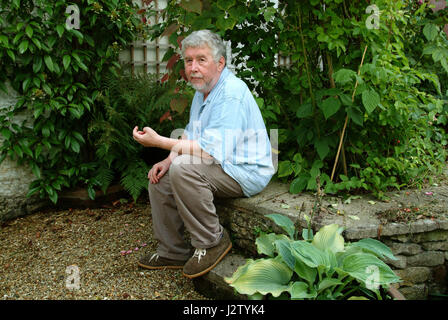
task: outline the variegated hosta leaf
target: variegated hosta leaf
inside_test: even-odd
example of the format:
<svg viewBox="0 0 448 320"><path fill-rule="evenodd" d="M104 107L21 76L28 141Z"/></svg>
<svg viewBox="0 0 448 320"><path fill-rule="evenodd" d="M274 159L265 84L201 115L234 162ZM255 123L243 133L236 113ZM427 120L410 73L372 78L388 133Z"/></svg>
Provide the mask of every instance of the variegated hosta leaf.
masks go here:
<svg viewBox="0 0 448 320"><path fill-rule="evenodd" d="M342 284L342 283L339 279L331 278L326 278L328 279L323 279L319 284L317 290L319 292L320 292L331 287L336 286Z"/></svg>
<svg viewBox="0 0 448 320"><path fill-rule="evenodd" d="M391 250L388 246L381 242L377 240L369 238L365 238L367 239L362 239L350 245L355 246L361 248L377 256L381 259L387 258L391 260L397 260L397 259L393 254Z"/></svg>
<svg viewBox="0 0 448 320"><path fill-rule="evenodd" d="M318 266L322 266L326 269L329 269L335 267L336 259L331 251L328 250L324 251L305 241L295 241L290 243L291 249L291 253L298 259L304 263L308 266L312 268L317 268ZM332 254L332 257L328 256Z"/></svg>
<svg viewBox="0 0 448 320"><path fill-rule="evenodd" d="M295 266L296 262L296 258L292 255L290 246L291 240L289 240L286 236L286 239L282 239L275 241L275 246L279 257L287 264L289 268L293 270Z"/></svg>
<svg viewBox="0 0 448 320"><path fill-rule="evenodd" d="M256 244L258 253L260 254L264 254L270 257L274 257L275 252L276 248L274 244L277 240L289 240L287 236L282 234L278 235L273 233L269 233L271 234L264 234L260 236L256 239Z"/></svg>
<svg viewBox="0 0 448 320"><path fill-rule="evenodd" d="M267 217L274 221L274 223L286 231L291 239L292 241L294 238L295 232L295 228L294 224L291 219L283 215L279 214L269 214L265 216Z"/></svg>
<svg viewBox="0 0 448 320"><path fill-rule="evenodd" d="M299 299L314 298L317 296L317 292L313 289L314 290L309 290L309 286L306 282L297 281L292 284L288 290L291 296L291 299Z"/></svg>
<svg viewBox="0 0 448 320"><path fill-rule="evenodd" d="M245 265L239 267L233 275L229 278L225 278L225 281L231 286L235 288L241 294L253 295L258 292L264 295L271 294L275 297L277 297L283 292L287 291L289 287L288 284L292 276L293 272L287 265L282 262L281 258L260 259L256 260L248 259Z"/></svg>
<svg viewBox="0 0 448 320"><path fill-rule="evenodd" d="M402 281L398 276L397 277L390 267L373 254L367 253L356 253L345 257L342 263L342 269L351 276L364 283L368 289L378 289L382 285L386 285Z"/></svg>
<svg viewBox="0 0 448 320"><path fill-rule="evenodd" d="M370 300L366 297L362 296L351 296L351 297L346 300Z"/></svg>
<svg viewBox="0 0 448 320"><path fill-rule="evenodd" d="M302 260L297 259L295 265L294 271L299 275L299 277L305 280L310 284L312 284L315 282L317 275L317 268L312 268L307 265L301 261Z"/></svg>
<svg viewBox="0 0 448 320"><path fill-rule="evenodd" d="M337 224L332 224L323 227L317 232L313 239L312 244L317 248L323 251L327 249L335 253L344 251L344 238L340 234L341 230Z"/></svg>

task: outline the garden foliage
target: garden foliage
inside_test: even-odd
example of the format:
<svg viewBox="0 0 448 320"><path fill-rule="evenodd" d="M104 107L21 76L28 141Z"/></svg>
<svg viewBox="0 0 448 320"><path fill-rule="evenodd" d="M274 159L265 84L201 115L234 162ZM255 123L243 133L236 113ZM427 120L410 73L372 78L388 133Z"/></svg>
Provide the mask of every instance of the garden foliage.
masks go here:
<svg viewBox="0 0 448 320"><path fill-rule="evenodd" d="M193 30L208 28L217 32L232 43L232 60L236 73L247 82L255 93L268 128L279 130L279 158L278 177L290 182L290 192L295 193L316 189L316 177L319 176L326 193L335 193L341 190L367 190L382 198L387 189L421 185L428 175L438 172L446 159L447 90L448 58L448 36L441 30L448 21L446 11L434 13L427 3L414 1L317 0L295 1L237 0L192 0L188 1L170 1L164 13L165 22L152 27L153 36L168 35L172 45L177 48L181 39ZM178 63L169 72L170 79L181 79L182 65L174 48L166 54L165 60ZM366 9L374 3L378 11ZM279 63L284 57L288 63Z"/></svg>
<svg viewBox="0 0 448 320"><path fill-rule="evenodd" d="M64 0L43 1L39 0L1 0L0 29L0 89L6 90L10 85L20 96L16 105L0 111L0 131L4 139L0 149L0 162L7 156L19 163L25 163L30 166L36 178L31 184L29 194L39 193L41 197L57 202L58 194L63 188L86 187L90 197L95 198L95 188L106 189L113 176L127 178L126 167L118 169L127 160L132 167L137 160L131 157L117 164L112 161L119 156L135 155L131 140L132 129L121 136L120 150L110 148L102 139L105 135L91 134L88 129L95 128L94 121L105 120L109 123L100 130L104 133L113 125L117 131L124 130L103 98L110 95L104 90L107 78L116 73L115 69L119 69L118 57L120 50L128 47L129 43L145 33L138 10L131 0L110 0L100 1L86 0L76 1L79 11L79 29L73 27L74 20L67 21L74 12L66 9L73 2ZM139 107L134 105L132 110L126 110L123 119L135 119L138 115L129 113Z"/></svg>
<svg viewBox="0 0 448 320"><path fill-rule="evenodd" d="M29 194L37 193L56 202L61 189L79 186L86 187L93 199L96 188L106 189L112 181L119 180L135 199L145 187L148 165L140 146L136 146L128 131L134 125L150 125L169 137L170 130L185 127L191 90L185 86L183 66L178 50L183 37L195 30L207 28L219 33L232 44L232 60L236 73L247 82L256 96L268 129L279 129L279 155L278 178L290 182L290 191L294 193L315 189L318 175L326 193L364 189L382 197L387 189L420 185L429 175L439 171L446 158L448 40L442 29L448 19L445 11L434 13L425 1L377 0L378 15L366 10L374 1L321 0L272 2L267 0L192 0L170 1L162 13L163 23L150 25L146 23L155 12L152 1L143 1L144 9L135 7L130 0L76 0L80 12L80 29L68 29L66 7L73 3L65 0L0 0L0 91L10 86L21 95L16 105L0 111L0 131L3 140L0 150L0 162L7 156L32 168L35 176ZM132 79L119 69L118 54L137 38L144 38L148 33L151 37L168 36L172 47L164 57L169 72L159 81L150 77ZM22 117L24 113L31 114L31 118ZM285 57L286 64L279 63Z"/></svg>
<svg viewBox="0 0 448 320"><path fill-rule="evenodd" d="M249 258L245 264L239 267L232 276L225 279L239 293L249 295L252 299L269 298L324 300L357 299L376 299L380 300L385 298L384 289L388 288L390 284L401 281L382 259L396 260L390 249L378 240L370 239L363 239L357 242L345 243L344 239L341 234L343 229L335 224L324 226L314 236L311 229L302 229L303 240L298 240L298 235L293 222L285 216L277 214L266 215L283 229L289 235L272 233L260 235L256 241L258 253L267 257L254 260Z"/></svg>

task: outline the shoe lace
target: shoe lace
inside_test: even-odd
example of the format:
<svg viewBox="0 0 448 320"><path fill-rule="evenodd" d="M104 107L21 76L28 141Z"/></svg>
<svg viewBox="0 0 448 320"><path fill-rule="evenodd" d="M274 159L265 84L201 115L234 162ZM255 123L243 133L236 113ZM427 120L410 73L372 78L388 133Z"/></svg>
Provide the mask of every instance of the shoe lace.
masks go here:
<svg viewBox="0 0 448 320"><path fill-rule="evenodd" d="M196 249L193 255L193 257L197 257L198 259L198 263L199 263L202 257L206 255L206 249Z"/></svg>
<svg viewBox="0 0 448 320"><path fill-rule="evenodd" d="M154 259L156 261L157 261L159 257L158 253L154 253L151 257L149 261L152 261Z"/></svg>

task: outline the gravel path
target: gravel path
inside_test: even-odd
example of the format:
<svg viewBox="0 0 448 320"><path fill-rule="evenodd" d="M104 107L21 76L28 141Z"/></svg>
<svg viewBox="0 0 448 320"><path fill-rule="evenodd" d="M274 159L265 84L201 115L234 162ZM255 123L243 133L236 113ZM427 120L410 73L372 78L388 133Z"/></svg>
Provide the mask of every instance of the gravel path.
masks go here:
<svg viewBox="0 0 448 320"><path fill-rule="evenodd" d="M41 300L80 299L85 300L148 299L177 300L188 299L201 300L206 299L194 290L193 282L182 275L181 270L159 270L153 271L139 268L136 263L140 256L155 251L156 241L152 240L152 224L149 206L146 202L136 204L116 204L110 208L99 209L44 211L3 223L0 229L0 299L37 299Z"/></svg>

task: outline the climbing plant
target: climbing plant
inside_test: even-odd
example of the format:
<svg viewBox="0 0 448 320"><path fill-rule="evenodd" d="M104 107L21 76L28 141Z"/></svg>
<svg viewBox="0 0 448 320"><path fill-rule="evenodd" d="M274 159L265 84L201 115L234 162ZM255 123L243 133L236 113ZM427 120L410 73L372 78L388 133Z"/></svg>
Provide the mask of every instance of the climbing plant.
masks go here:
<svg viewBox="0 0 448 320"><path fill-rule="evenodd" d="M94 110L96 114L105 112L98 100L105 77L116 73L114 68L120 68L118 61L119 52L138 36L143 36L146 27L141 23L142 18L132 0L81 0L74 2L63 0L46 1L36 0L0 0L0 89L7 92L9 86L19 94L18 103L0 111L0 130L3 140L0 150L0 163L7 156L19 163L25 163L30 166L36 178L31 184L29 194L39 193L42 198L48 198L56 204L59 192L65 187L85 186L91 197L95 195L94 187L100 184L97 171L101 164L96 154L96 143L89 136L88 129Z"/></svg>
<svg viewBox="0 0 448 320"><path fill-rule="evenodd" d="M447 75L448 44L442 25L447 22L446 12L434 13L426 1L311 0L307 1L225 0L183 0L169 2L163 13L164 22L151 27L151 37L167 35L173 47L164 57L170 67L165 79L175 82L183 79L183 66L178 51L182 38L194 30L211 29L230 42L232 49L232 63L238 76L245 80L256 95L267 126L279 130L279 155L278 178L290 182L290 192L295 193L315 189L318 175L326 193L354 190L368 190L381 198L388 189L419 185L432 173L438 172L446 159L446 123L447 105L446 84L440 81ZM278 63L286 59L287 63Z"/></svg>

